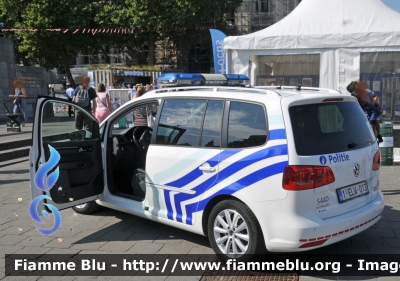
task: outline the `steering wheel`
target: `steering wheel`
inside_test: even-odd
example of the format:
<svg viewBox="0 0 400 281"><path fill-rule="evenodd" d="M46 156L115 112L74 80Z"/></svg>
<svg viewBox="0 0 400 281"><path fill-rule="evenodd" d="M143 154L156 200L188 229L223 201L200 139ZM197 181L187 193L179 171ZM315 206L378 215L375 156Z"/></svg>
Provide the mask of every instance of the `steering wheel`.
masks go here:
<svg viewBox="0 0 400 281"><path fill-rule="evenodd" d="M144 136L145 132L149 130L151 133L152 129L152 128L144 126L139 126L134 129L132 134L132 138L135 145L140 151L144 150L146 147L142 146L144 145L146 141L144 138ZM150 142L150 140L148 140L148 142L147 147Z"/></svg>

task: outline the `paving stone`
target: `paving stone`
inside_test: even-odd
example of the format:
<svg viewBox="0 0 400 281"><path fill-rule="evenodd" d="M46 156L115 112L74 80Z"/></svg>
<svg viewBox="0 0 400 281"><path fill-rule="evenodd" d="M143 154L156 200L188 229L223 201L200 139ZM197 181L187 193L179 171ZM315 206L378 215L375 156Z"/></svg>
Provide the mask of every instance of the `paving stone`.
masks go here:
<svg viewBox="0 0 400 281"><path fill-rule="evenodd" d="M80 250L72 249L55 248L49 248L50 250L45 254L60 254L71 255L75 255L80 253Z"/></svg>
<svg viewBox="0 0 400 281"><path fill-rule="evenodd" d="M172 243L167 243L169 244L165 244L157 253L158 254L188 254L190 251L194 246L192 243L178 243L180 244Z"/></svg>
<svg viewBox="0 0 400 281"><path fill-rule="evenodd" d="M126 228L124 231L132 234L133 233L137 232L158 233L162 232L156 225L150 224L143 225L141 224L137 224L133 223L130 227Z"/></svg>
<svg viewBox="0 0 400 281"><path fill-rule="evenodd" d="M20 242L26 239L28 239L29 238L24 236L18 235L14 235L8 234L3 236L2 236L0 240L0 245L5 245L9 246L11 245L15 245Z"/></svg>
<svg viewBox="0 0 400 281"><path fill-rule="evenodd" d="M129 254L154 254L158 252L164 245L165 244L157 243L150 243L145 242L141 243L137 243L126 252Z"/></svg>
<svg viewBox="0 0 400 281"><path fill-rule="evenodd" d="M75 228L82 229L86 229L84 230L91 229L96 229L94 230L100 229L106 225L107 225L107 222L103 222L95 220L90 220L86 222L83 222L75 227Z"/></svg>
<svg viewBox="0 0 400 281"><path fill-rule="evenodd" d="M143 242L148 242L146 243L152 242L160 236L160 233L150 233L142 232L139 232L135 233L128 238L127 241Z"/></svg>
<svg viewBox="0 0 400 281"><path fill-rule="evenodd" d="M400 248L400 238L382 238L382 240L384 247L391 248Z"/></svg>
<svg viewBox="0 0 400 281"><path fill-rule="evenodd" d="M106 241L104 240L111 241L124 241L128 239L131 235L130 233L120 231L116 231L112 230L113 231L108 231L108 232L101 236L101 240Z"/></svg>
<svg viewBox="0 0 400 281"><path fill-rule="evenodd" d="M88 250L96 250L103 246L107 242L84 242L80 243L77 243L72 246L71 249Z"/></svg>
<svg viewBox="0 0 400 281"><path fill-rule="evenodd" d="M124 231L128 233L131 233L132 229L131 226L135 224L131 222L108 222L105 227L109 228L114 231ZM130 227L130 229L131 230L127 231L125 230L129 229ZM108 221L103 221L106 222Z"/></svg>
<svg viewBox="0 0 400 281"><path fill-rule="evenodd" d="M400 222L396 222L382 221L378 221L376 224L377 229L378 228L385 229L400 229Z"/></svg>
<svg viewBox="0 0 400 281"><path fill-rule="evenodd" d="M126 252L136 244L136 242L130 241L110 241L112 242L108 242L99 248L99 251L118 252Z"/></svg>
<svg viewBox="0 0 400 281"><path fill-rule="evenodd" d="M336 243L338 245L351 245L352 243L350 238L346 238L348 239L345 239Z"/></svg>
<svg viewBox="0 0 400 281"><path fill-rule="evenodd" d="M360 237L352 237L351 240L351 244L354 245L370 245L383 246L383 244L381 238L382 237L374 237L366 236L362 237L358 236Z"/></svg>
<svg viewBox="0 0 400 281"><path fill-rule="evenodd" d="M188 236L188 232L182 231L176 231L178 232L173 231L175 232L163 233L154 240L154 243L182 243L184 239Z"/></svg>
<svg viewBox="0 0 400 281"><path fill-rule="evenodd" d="M369 236L386 237L395 237L394 231L391 229L377 229L379 228L373 229L369 228L363 232L365 236ZM400 230L399 233L400 235Z"/></svg>
<svg viewBox="0 0 400 281"><path fill-rule="evenodd" d="M22 235L19 237L23 237L24 239L20 242L15 245L19 246L36 247L41 247L46 244L50 243L51 241L55 239L54 237L40 236L28 236Z"/></svg>
<svg viewBox="0 0 400 281"><path fill-rule="evenodd" d="M5 229L1 230L0 229L0 234L5 234L20 235L24 234L29 236L29 234L27 234L27 232L33 230L37 232L37 230L33 227L26 227L23 225L19 226L11 226Z"/></svg>
<svg viewBox="0 0 400 281"><path fill-rule="evenodd" d="M368 245L368 247L371 255L372 254L387 254L400 255L400 248L390 248L379 246L372 245Z"/></svg>
<svg viewBox="0 0 400 281"><path fill-rule="evenodd" d="M15 254L23 254L36 255L36 257L38 257L50 251L51 250L47 248L37 247L25 247L20 250L14 253Z"/></svg>
<svg viewBox="0 0 400 281"><path fill-rule="evenodd" d="M369 254L369 250L367 245L336 245L336 250L337 254Z"/></svg>
<svg viewBox="0 0 400 281"><path fill-rule="evenodd" d="M400 222L400 218L399 214L396 215L392 214L389 214L385 215L385 216L388 221L395 222Z"/></svg>
<svg viewBox="0 0 400 281"><path fill-rule="evenodd" d="M3 258L4 258L5 255L12 254L22 249L24 247L22 246L4 246L4 245L0 247L0 257Z"/></svg>
<svg viewBox="0 0 400 281"><path fill-rule="evenodd" d="M74 237L67 237L65 238L60 238L63 240L60 240L57 238L54 239L48 243L45 244L41 247L44 247L52 249L52 248L57 249L67 249L71 248L78 239Z"/></svg>
<svg viewBox="0 0 400 281"><path fill-rule="evenodd" d="M189 252L188 254L205 255L208 254L214 254L214 252L212 248L211 247L199 246L193 246L193 247Z"/></svg>

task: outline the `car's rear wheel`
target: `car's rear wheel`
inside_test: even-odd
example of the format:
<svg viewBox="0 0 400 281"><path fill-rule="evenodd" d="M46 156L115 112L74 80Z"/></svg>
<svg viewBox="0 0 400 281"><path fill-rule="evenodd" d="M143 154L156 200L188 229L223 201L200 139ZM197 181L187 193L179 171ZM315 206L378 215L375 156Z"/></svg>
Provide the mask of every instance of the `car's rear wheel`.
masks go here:
<svg viewBox="0 0 400 281"><path fill-rule="evenodd" d="M89 214L94 212L100 209L101 207L98 205L97 205L95 201L90 201L92 202L89 202L72 207L75 212L82 214Z"/></svg>
<svg viewBox="0 0 400 281"><path fill-rule="evenodd" d="M227 200L217 203L210 213L208 220L208 236L213 249L220 258L225 261L234 258L238 261L247 261L257 259L262 255L266 253L264 240L262 232L258 222L255 216L248 206L241 202L234 200Z"/></svg>

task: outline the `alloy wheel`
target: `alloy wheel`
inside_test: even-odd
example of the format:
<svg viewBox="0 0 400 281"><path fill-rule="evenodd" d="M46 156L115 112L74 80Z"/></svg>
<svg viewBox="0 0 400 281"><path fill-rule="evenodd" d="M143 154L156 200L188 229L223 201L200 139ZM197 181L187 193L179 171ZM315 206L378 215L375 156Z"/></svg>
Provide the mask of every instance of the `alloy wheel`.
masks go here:
<svg viewBox="0 0 400 281"><path fill-rule="evenodd" d="M221 211L216 217L214 221L213 231L215 241L219 248L222 253L231 257L237 258L243 255L247 252L249 245L249 239L250 241L248 225L244 219L237 211L231 209L227 209Z"/></svg>

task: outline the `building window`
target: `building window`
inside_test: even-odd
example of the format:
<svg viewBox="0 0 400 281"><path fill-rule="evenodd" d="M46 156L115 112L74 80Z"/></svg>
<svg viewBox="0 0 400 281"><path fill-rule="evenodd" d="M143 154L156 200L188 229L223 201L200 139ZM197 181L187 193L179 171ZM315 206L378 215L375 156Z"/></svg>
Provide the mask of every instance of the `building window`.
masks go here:
<svg viewBox="0 0 400 281"><path fill-rule="evenodd" d="M256 11L259 12L268 12L268 0L257 0L256 3Z"/></svg>

